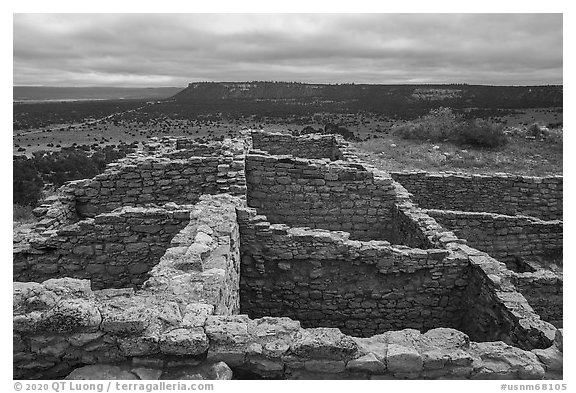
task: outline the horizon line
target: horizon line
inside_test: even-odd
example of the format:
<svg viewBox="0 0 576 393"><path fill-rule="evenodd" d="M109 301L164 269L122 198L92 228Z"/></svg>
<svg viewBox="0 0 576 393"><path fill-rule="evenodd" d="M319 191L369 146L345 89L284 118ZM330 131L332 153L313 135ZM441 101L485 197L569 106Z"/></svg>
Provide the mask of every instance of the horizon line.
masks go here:
<svg viewBox="0 0 576 393"><path fill-rule="evenodd" d="M528 87L551 86L563 86L563 82L561 83L522 84L502 84L480 83L454 82L425 82L387 83L348 82L333 82L329 83L323 82L311 82L289 81L276 80L270 81L261 80L241 81L202 81L190 82L185 86L133 86L111 85L52 85L20 84L13 84L13 87L29 87L52 88L132 88L136 89L151 88L185 88L192 84L211 83L217 84L218 83L289 83L311 85L377 85L390 86L413 85L444 85L448 86L452 85L475 86L511 87Z"/></svg>

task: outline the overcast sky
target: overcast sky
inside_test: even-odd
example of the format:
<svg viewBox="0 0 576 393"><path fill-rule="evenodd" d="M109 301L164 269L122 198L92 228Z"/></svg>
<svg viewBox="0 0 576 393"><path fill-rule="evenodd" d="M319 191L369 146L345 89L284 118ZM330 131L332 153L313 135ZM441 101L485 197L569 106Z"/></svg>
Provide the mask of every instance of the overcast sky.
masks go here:
<svg viewBox="0 0 576 393"><path fill-rule="evenodd" d="M80 86L183 86L192 81L241 81L264 80L334 83L460 83L483 84L562 84L563 61L562 44L562 14L236 14L14 14L13 81L15 85Z"/></svg>

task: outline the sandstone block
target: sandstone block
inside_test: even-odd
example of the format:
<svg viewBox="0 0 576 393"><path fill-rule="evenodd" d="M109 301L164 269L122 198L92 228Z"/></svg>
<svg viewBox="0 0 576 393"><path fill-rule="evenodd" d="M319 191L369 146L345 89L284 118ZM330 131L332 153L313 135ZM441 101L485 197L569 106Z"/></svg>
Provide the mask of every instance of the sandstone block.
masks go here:
<svg viewBox="0 0 576 393"><path fill-rule="evenodd" d="M554 343L561 352L563 351L563 329L558 329L556 332L555 336Z"/></svg>
<svg viewBox="0 0 576 393"><path fill-rule="evenodd" d="M386 360L387 367L390 372L397 373L418 373L422 371L423 367L423 361L421 356L415 348L394 344L389 344L388 346Z"/></svg>
<svg viewBox="0 0 576 393"><path fill-rule="evenodd" d="M204 353L208 348L208 339L202 328L178 328L160 336L159 345L160 343L160 350L162 353L174 355L198 355Z"/></svg>
<svg viewBox="0 0 576 393"><path fill-rule="evenodd" d="M302 329L296 336L291 345L291 350L293 354L304 358L334 360L348 360L354 357L358 349L356 342L351 338L341 333L340 329L334 328L314 328L310 329Z"/></svg>
<svg viewBox="0 0 576 393"><path fill-rule="evenodd" d="M34 332L42 328L41 322L42 320L42 313L38 311L34 311L29 313L21 315L15 315L13 318L13 330L17 332Z"/></svg>
<svg viewBox="0 0 576 393"><path fill-rule="evenodd" d="M101 330L115 334L138 334L144 331L149 324L152 317L152 314L150 309L144 306L130 306L123 308L107 307L102 310L102 319Z"/></svg>
<svg viewBox="0 0 576 393"><path fill-rule="evenodd" d="M464 332L449 328L436 328L428 331L419 337L418 340L419 345L424 349L431 348L438 348L450 350L451 349L464 349L469 347L469 338Z"/></svg>
<svg viewBox="0 0 576 393"><path fill-rule="evenodd" d="M244 315L235 315L233 316L209 316L206 321L205 326L206 334L210 340L211 343L220 344L239 344L248 342L251 336L248 331L248 323L249 319Z"/></svg>
<svg viewBox="0 0 576 393"><path fill-rule="evenodd" d="M544 376L545 372L537 356L533 353L525 351L515 347L510 346L502 342L494 342L474 343L471 347L471 351L481 359L474 362L474 373L473 377L482 379L486 378L495 379L512 379L519 377L522 379L540 379Z"/></svg>
<svg viewBox="0 0 576 393"><path fill-rule="evenodd" d="M273 358L279 358L283 355L289 350L290 346L287 342L280 340L276 340L265 344L263 353L267 356Z"/></svg>
<svg viewBox="0 0 576 393"><path fill-rule="evenodd" d="M145 263L137 263L133 264L129 264L127 270L128 268L129 273L134 274L140 274L145 273L149 271L151 266L149 264Z"/></svg>
<svg viewBox="0 0 576 393"><path fill-rule="evenodd" d="M535 349L530 351L537 355L538 359L545 365L547 371L551 371L555 372L562 371L563 367L563 353L559 351L557 347L553 346L546 349Z"/></svg>
<svg viewBox="0 0 576 393"><path fill-rule="evenodd" d="M67 337L67 341L73 346L77 347L81 347L92 341L93 341L101 337L104 333L100 331L90 333L78 333L72 334Z"/></svg>
<svg viewBox="0 0 576 393"><path fill-rule="evenodd" d="M214 306L212 305L200 303L194 303L186 306L183 319L181 323L181 327L198 327L203 326L208 316L213 314L214 310Z"/></svg>
<svg viewBox="0 0 576 393"><path fill-rule="evenodd" d="M138 378L133 374L117 366L109 365L89 365L76 369L64 378L70 380L137 380Z"/></svg>
<svg viewBox="0 0 576 393"><path fill-rule="evenodd" d="M125 248L127 252L132 253L138 252L142 252L144 250L148 249L148 244L144 243L128 243Z"/></svg>
<svg viewBox="0 0 576 393"><path fill-rule="evenodd" d="M42 315L41 325L46 331L65 332L69 332L78 329L91 327L95 328L99 326L102 319L99 311L93 302L82 299L71 299L61 301L53 308L49 310Z"/></svg>
<svg viewBox="0 0 576 393"><path fill-rule="evenodd" d="M122 337L118 340L120 352L123 356L138 356L157 355L159 352L159 345L157 337L149 336L134 336L132 337Z"/></svg>
<svg viewBox="0 0 576 393"><path fill-rule="evenodd" d="M373 374L381 374L385 373L386 369L385 364L380 361L373 353L369 353L354 360L352 360L347 363L346 368L351 371L360 372L367 372Z"/></svg>
<svg viewBox="0 0 576 393"><path fill-rule="evenodd" d="M229 366L224 362L220 361L220 362L213 364L210 369L210 375L212 379L219 380L232 380L233 374L233 373Z"/></svg>

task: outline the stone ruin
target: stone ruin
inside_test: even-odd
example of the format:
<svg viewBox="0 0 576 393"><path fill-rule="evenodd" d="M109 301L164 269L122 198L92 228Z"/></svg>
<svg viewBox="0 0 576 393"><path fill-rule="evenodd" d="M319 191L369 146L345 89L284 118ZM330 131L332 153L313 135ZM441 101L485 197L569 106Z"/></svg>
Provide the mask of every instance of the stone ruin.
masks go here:
<svg viewBox="0 0 576 393"><path fill-rule="evenodd" d="M541 178L506 175L466 175L454 173L385 173L359 160L346 142L334 135L295 136L253 130L239 139L203 144L181 138L156 139L140 151L112 164L96 178L69 182L35 211L40 221L32 228L14 233L13 264L13 374L16 379L94 378L139 379L236 379L257 378L300 379L562 379L562 176Z"/></svg>

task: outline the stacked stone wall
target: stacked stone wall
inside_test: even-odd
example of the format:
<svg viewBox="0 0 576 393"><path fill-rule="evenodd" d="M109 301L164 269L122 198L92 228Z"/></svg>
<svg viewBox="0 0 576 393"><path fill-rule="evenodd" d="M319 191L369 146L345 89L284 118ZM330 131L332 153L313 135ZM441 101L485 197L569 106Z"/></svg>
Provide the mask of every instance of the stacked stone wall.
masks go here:
<svg viewBox="0 0 576 393"><path fill-rule="evenodd" d="M52 278L41 283L29 282L15 282L13 291L14 333L14 379L58 378L85 364L130 363L143 367L160 364L175 372L201 362L208 347L208 341L203 327L209 315L228 315L237 313L239 308L239 234L235 208L244 204L242 200L228 195L204 196L188 215L192 219L172 240L171 245L150 272L151 277L136 291L131 288L105 289L94 291L90 288L90 281L71 278ZM165 378L175 377L172 373Z"/></svg>
<svg viewBox="0 0 576 393"><path fill-rule="evenodd" d="M185 159L171 159L152 156L150 157L132 157L111 165L104 173L76 185L75 193L76 199L76 209L81 217L93 217L99 214L124 206L140 206L148 204L157 204L161 205L170 202L181 204L195 204L203 194L215 194L227 192L234 195L241 195L245 194L244 165L243 159L237 159L233 156L227 157L192 157Z"/></svg>
<svg viewBox="0 0 576 393"><path fill-rule="evenodd" d="M525 216L510 216L488 213L462 212L438 210L426 210L427 214L434 218L439 224L452 231L459 237L467 240L469 245L482 251L503 262L513 262L517 260L524 260L537 259L541 260L552 259L557 259L562 256L563 240L563 221L545 221Z"/></svg>
<svg viewBox="0 0 576 393"><path fill-rule="evenodd" d="M296 158L289 156L273 156L251 152L246 158L247 201L249 206L256 208L273 223L282 223L290 225L349 232L354 239L389 239L393 228L393 215L392 211L395 201L395 193L392 179L381 172L369 171L360 165Z"/></svg>
<svg viewBox="0 0 576 393"><path fill-rule="evenodd" d="M440 173L412 172L410 173L391 173L392 177L406 188L413 196L413 200L423 208L432 209L477 212L488 212L509 215L524 215L531 216L545 220L562 220L563 210L563 176L534 177L504 174L500 175L472 175L457 173Z"/></svg>
<svg viewBox="0 0 576 393"><path fill-rule="evenodd" d="M298 320L306 327L330 326L339 328L347 334L366 337L389 330L409 327L425 331L439 326L458 327L460 323L462 293L467 284L467 258L450 258L446 250L423 250L391 245L387 242L377 241L366 242L350 241L347 234L303 229L270 224L250 209L239 215L242 241L241 310L252 317L273 316L286 316Z"/></svg>
<svg viewBox="0 0 576 393"><path fill-rule="evenodd" d="M339 140L333 135L309 135L296 137L289 134L279 133L273 133L258 131L252 131L251 136L252 137L253 149L265 151L272 155L291 155L303 158L308 158L317 159L326 158L332 160L337 160L342 158L342 154L339 147Z"/></svg>
<svg viewBox="0 0 576 393"><path fill-rule="evenodd" d="M503 341L507 343L524 349L547 348L553 341L556 328L549 323L542 320L534 311L524 296L513 285L513 272L507 269L504 263L498 261L482 252L464 245L454 245L454 251L463 253L468 256L470 263L469 283L466 289L464 312L462 322L462 330L478 341Z"/></svg>
<svg viewBox="0 0 576 393"><path fill-rule="evenodd" d="M202 157L228 157L232 156L240 159L247 149L246 140L244 139L226 139L222 141L200 142L194 139L184 138L175 138L163 143L175 147L162 155L166 157L177 158Z"/></svg>
<svg viewBox="0 0 576 393"><path fill-rule="evenodd" d="M193 140L183 139L178 139L176 142L176 150L184 151L193 156L199 156L203 157L219 155L223 154L222 144L218 145L213 143L198 143Z"/></svg>
<svg viewBox="0 0 576 393"><path fill-rule="evenodd" d="M236 217L236 207L246 207L243 199L225 194L201 196L199 203L195 205L190 216L190 223L173 238L170 247L150 272L151 276L143 287L148 290L161 291L164 295L168 294L184 304L199 302L210 305L218 315L236 314L239 310L240 241L239 228Z"/></svg>
<svg viewBox="0 0 576 393"><path fill-rule="evenodd" d="M47 279L61 277L90 278L95 288L134 286L142 284L146 279L151 268L158 263L175 234L189 222L190 209L180 209L170 210L155 208L135 208L127 207L120 210L59 228L51 232L45 232L45 237L38 237L29 242L28 247L17 250L13 255L13 276L15 281L30 281L41 282Z"/></svg>
<svg viewBox="0 0 576 393"><path fill-rule="evenodd" d="M78 216L76 211L75 188L76 182L70 182L59 188L55 194L46 198L42 201L41 205L34 209L33 213L37 220L34 228L38 231L51 230L68 223L78 220Z"/></svg>
<svg viewBox="0 0 576 393"><path fill-rule="evenodd" d="M319 328L303 329L298 321L271 317L251 319L244 315L214 315L212 309L201 303L181 303L158 292L134 293L123 290L91 291L88 280L56 279L41 283L14 283L13 353L14 379L50 379L61 378L77 368L72 375L81 379L184 379L224 378L216 370L228 370L227 364L235 373L244 371L267 378L300 379L437 379L544 379L562 378L562 330L557 330L554 345L547 349L527 351L499 342L481 343L471 342L467 335L457 330L445 328L432 329L423 334L413 329L388 332L368 338L350 337L333 328ZM207 365L213 372L199 374Z"/></svg>
<svg viewBox="0 0 576 393"><path fill-rule="evenodd" d="M368 379L417 378L525 379L562 378L562 332L549 323L561 326L562 285L553 274L511 272L505 265L466 244L413 202L405 188L370 166L330 160L355 160L353 153L332 136L297 138L256 133L255 148L310 157L272 156L255 151L245 156L251 143L202 145L190 140L168 138L114 165L94 179L75 182L60 190L57 197L36 212L46 224L24 237L15 249L15 279L38 282L14 282L13 297L14 378L59 378L86 364L95 368L75 370L75 377L148 379L229 378L233 374L290 379L339 378ZM519 179L503 195L505 208L547 220L561 213L561 182ZM429 198L420 195L421 201L451 196L433 187ZM560 187L560 203L546 211L543 200L553 200ZM197 205L127 208L122 206L162 205L167 202ZM457 187L454 192L464 200L473 197ZM248 204L241 198L246 190L244 175L246 161ZM480 203L480 208L497 205L492 200ZM536 315L526 298L543 317ZM120 265L126 270L112 273Z"/></svg>
<svg viewBox="0 0 576 393"><path fill-rule="evenodd" d="M514 273L512 280L517 290L527 299L529 303L542 319L552 324L557 327L563 327L563 280L562 276L546 270L541 270L534 272L518 273Z"/></svg>
<svg viewBox="0 0 576 393"><path fill-rule="evenodd" d="M396 196L396 201L392 211L393 225L393 229L390 240L393 244L403 244L411 247L428 249L429 248L445 248L451 244L457 244L466 243L466 241L458 238L453 232L447 231L443 228L431 217L427 213L412 202L410 198L410 194L398 182L393 182Z"/></svg>

